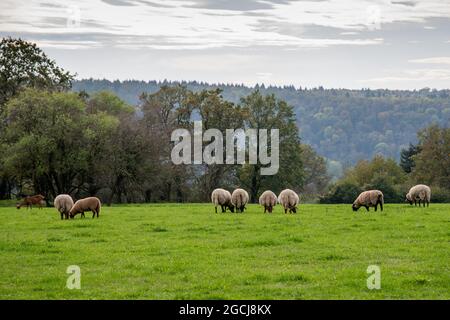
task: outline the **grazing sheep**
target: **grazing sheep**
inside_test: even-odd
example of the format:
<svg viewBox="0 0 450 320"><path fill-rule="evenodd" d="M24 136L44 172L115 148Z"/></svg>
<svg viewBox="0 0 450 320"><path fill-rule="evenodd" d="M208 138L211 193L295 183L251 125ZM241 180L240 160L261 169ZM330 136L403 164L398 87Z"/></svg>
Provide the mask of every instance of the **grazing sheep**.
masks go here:
<svg viewBox="0 0 450 320"><path fill-rule="evenodd" d="M431 188L426 185L420 184L415 186L411 188L406 196L406 201L410 203L411 206L414 202L415 207L417 204L417 199L419 203L419 208L422 200L424 208L426 203L428 207L429 205L431 197Z"/></svg>
<svg viewBox="0 0 450 320"><path fill-rule="evenodd" d="M249 200L249 196L247 192L243 189L237 188L239 189L234 190L231 197L231 201L234 207L236 207L236 212L240 212L243 213L245 208L245 206L248 202Z"/></svg>
<svg viewBox="0 0 450 320"><path fill-rule="evenodd" d="M265 214L267 210L270 213L272 213L273 209L277 202L277 196L272 191L268 190L263 192L259 199L259 204L262 206L264 206L264 212Z"/></svg>
<svg viewBox="0 0 450 320"><path fill-rule="evenodd" d="M231 202L231 193L228 191L220 188L216 188L212 193L211 198L212 202L215 206L215 211L217 214L217 206L220 205L222 210L222 213L225 213L227 208L229 208L231 212L234 212L234 207Z"/></svg>
<svg viewBox="0 0 450 320"><path fill-rule="evenodd" d="M278 199L278 201L283 207L286 215L288 209L290 213L296 213L297 208L296 208L299 203L299 196L294 191L289 189L285 189L279 194Z"/></svg>
<svg viewBox="0 0 450 320"><path fill-rule="evenodd" d="M62 194L57 196L54 200L54 205L56 209L60 212L61 218L61 220L64 216L66 220L69 218L69 213L74 204L73 200L71 196L66 194Z"/></svg>
<svg viewBox="0 0 450 320"><path fill-rule="evenodd" d="M369 190L363 192L357 197L352 206L353 211L357 211L360 207L365 207L367 211L369 211L369 207L375 207L375 211L377 211L377 208L379 204L380 206L381 211L383 211L384 197L382 192L378 190Z"/></svg>
<svg viewBox="0 0 450 320"><path fill-rule="evenodd" d="M39 194L40 195L29 196L25 197L21 202L16 204L16 208L19 209L23 206L26 205L27 207L27 209L32 209L33 204L34 205L37 205L41 210L43 205L45 205L45 198L44 196Z"/></svg>
<svg viewBox="0 0 450 320"><path fill-rule="evenodd" d="M74 218L76 214L81 213L82 217L84 217L84 212L87 211L92 211L93 213L92 219L96 216L99 217L99 213L101 208L101 203L99 199L95 197L89 197L87 198L76 201L74 205L72 207L69 212L70 218Z"/></svg>

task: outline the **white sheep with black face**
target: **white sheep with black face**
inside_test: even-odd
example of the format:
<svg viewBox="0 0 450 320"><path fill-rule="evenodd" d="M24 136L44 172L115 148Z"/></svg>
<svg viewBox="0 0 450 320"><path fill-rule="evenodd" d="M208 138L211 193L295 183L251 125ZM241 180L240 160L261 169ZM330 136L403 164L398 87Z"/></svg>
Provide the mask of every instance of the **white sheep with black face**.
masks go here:
<svg viewBox="0 0 450 320"><path fill-rule="evenodd" d="M239 212L243 213L245 209L245 205L249 202L249 197L248 193L244 189L238 188L233 191L231 201L233 205L236 209L236 212Z"/></svg>
<svg viewBox="0 0 450 320"><path fill-rule="evenodd" d="M367 211L369 211L369 207L374 207L376 212L379 204L380 206L381 211L383 211L384 198L383 193L379 190L369 190L363 192L357 197L352 206L353 211L357 211L360 207L365 207Z"/></svg>
<svg viewBox="0 0 450 320"><path fill-rule="evenodd" d="M264 213L266 213L267 211L272 214L273 208L277 203L277 197L273 191L267 190L262 193L259 199L259 204L262 206L264 206Z"/></svg>
<svg viewBox="0 0 450 320"><path fill-rule="evenodd" d="M69 213L74 204L73 200L71 196L66 194L62 194L57 196L54 200L54 207L57 209L61 216L62 220L64 216L67 220L69 217Z"/></svg>
<svg viewBox="0 0 450 320"><path fill-rule="evenodd" d="M212 202L215 206L215 211L217 214L217 208L220 204L222 211L222 213L225 213L227 208L232 212L234 212L234 206L232 205L231 198L231 194L230 192L226 190L221 188L218 188L212 191L211 198Z"/></svg>
<svg viewBox="0 0 450 320"><path fill-rule="evenodd" d="M89 198L82 199L75 202L69 213L70 217L74 218L79 212L83 218L84 216L84 212L88 211L92 211L93 213L92 219L96 216L99 217L99 215L101 207L101 200L95 197L87 197Z"/></svg>
<svg viewBox="0 0 450 320"><path fill-rule="evenodd" d="M289 213L296 213L297 209L297 205L299 204L299 197L297 193L290 189L286 189L282 191L281 192L278 197L278 201L283 207L286 214L289 209Z"/></svg>
<svg viewBox="0 0 450 320"><path fill-rule="evenodd" d="M418 184L420 185L413 186L409 191L406 196L406 201L410 203L411 206L414 203L416 206L418 201L420 207L420 205L422 201L424 208L426 203L428 207L431 199L431 189L428 185Z"/></svg>

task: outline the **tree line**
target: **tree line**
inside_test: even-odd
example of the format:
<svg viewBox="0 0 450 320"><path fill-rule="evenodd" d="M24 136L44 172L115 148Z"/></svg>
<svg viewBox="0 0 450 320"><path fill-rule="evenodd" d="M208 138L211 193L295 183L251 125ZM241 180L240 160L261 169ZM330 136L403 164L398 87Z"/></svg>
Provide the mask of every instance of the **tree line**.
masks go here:
<svg viewBox="0 0 450 320"><path fill-rule="evenodd" d="M100 195L106 202L207 201L213 188L240 186L249 190L251 201L256 201L258 194L266 189L278 191L286 187L318 193L325 187L327 179L325 160L319 156L309 147L301 143L293 109L286 102L271 95L263 95L257 90L242 98L239 103L232 103L223 98L220 89L203 90L195 92L182 85L164 86L154 93L141 93L138 106L131 106L112 92L102 91L91 93L70 91L73 75L61 69L33 44L17 39L8 38L2 41L0 55L5 67L0 69L2 94L1 114L0 194L2 198L7 198L35 193L45 194L49 200L62 193L68 193L77 198L90 195ZM201 120L204 130L215 128L224 133L226 129L251 128L280 129L280 169L275 176L264 176L260 174L262 165L228 165L224 164L174 165L170 158L172 146L171 134L174 129L184 128L192 131L194 120Z"/></svg>
<svg viewBox="0 0 450 320"><path fill-rule="evenodd" d="M355 165L360 159L370 159L377 155L398 160L401 150L407 148L410 143L418 143L416 132L434 123L444 127L450 127L450 90L434 90L426 88L419 90L378 90L364 89L360 90L312 88L296 88L292 86L281 87L258 85L253 88L244 85L222 84L211 84L194 81L189 82L151 81L116 81L88 79L73 82L73 91L95 92L101 90L111 90L130 104L137 104L141 92L155 93L161 86L180 84L195 92L205 89L221 88L224 99L238 104L242 96L246 96L256 89L263 95L272 94L293 106L302 141L311 146L321 155L325 157L332 175L338 177L344 168Z"/></svg>
<svg viewBox="0 0 450 320"><path fill-rule="evenodd" d="M106 202L209 201L210 192L217 187L233 188L242 187L249 191L252 203L266 188L277 192L287 187L302 193L302 201L320 198L321 202L351 202L359 192L368 188L383 189L387 201L400 202L412 183L427 183L433 187L433 200L447 201L449 192L449 130L445 123L447 91L368 91L281 88L273 87L261 87L249 92L245 86L211 88L201 83L155 83L154 90L142 91L134 106L110 90L73 90L74 75L61 68L34 44L19 39L5 38L0 43L0 182L0 198L5 199L40 193L45 194L49 200L62 193L68 193L77 198L96 195ZM332 130L342 125L342 114L334 115L333 108L340 108L343 104L333 102L326 108L324 96L342 100L347 95L363 103L367 100L378 99L381 107L372 100L373 109L383 108L396 114L402 110L404 101L414 101L415 106L404 118L410 117L417 108L425 108L429 102L445 101L439 108L440 121L418 132L416 143L404 146L395 158L376 151L372 160L361 160L343 170L342 177L330 184L330 177L340 164L316 154L316 148L299 140L321 128L313 119L299 130L298 106L292 107L292 98L300 92L305 93L304 100L315 110L324 108L322 114L314 118L331 123ZM173 130L183 128L192 132L194 120L202 120L203 130L214 128L225 134L225 129L280 129L280 170L273 176L260 175L262 164L226 165L213 164L187 165L173 165L170 156L172 148L171 135ZM367 146L375 148L370 139L375 135L369 129L362 135L360 127L347 138L365 141ZM365 122L360 112L370 112L365 108L355 111L353 106L344 112L352 113L351 123ZM116 92L124 85L120 82L90 81L98 89L106 89L96 84L113 84ZM341 144L348 140L335 137L333 148L340 148L349 153ZM389 99L396 100L396 106L389 110ZM288 99L280 99L280 90L288 94ZM401 126L395 133L408 130ZM143 90L148 83L139 82ZM358 159L370 158L366 153ZM227 98L233 91L237 96ZM311 97L317 97L315 106ZM134 87L134 81L126 83ZM424 104L416 99L420 96Z"/></svg>

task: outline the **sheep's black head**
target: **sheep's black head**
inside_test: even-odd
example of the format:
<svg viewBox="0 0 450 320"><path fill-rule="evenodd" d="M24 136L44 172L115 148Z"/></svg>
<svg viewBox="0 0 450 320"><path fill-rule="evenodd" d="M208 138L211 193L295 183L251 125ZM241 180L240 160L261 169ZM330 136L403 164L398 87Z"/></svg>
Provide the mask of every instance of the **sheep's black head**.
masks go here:
<svg viewBox="0 0 450 320"><path fill-rule="evenodd" d="M20 203L17 203L16 206L17 209L20 209L21 207Z"/></svg>
<svg viewBox="0 0 450 320"><path fill-rule="evenodd" d="M233 205L229 205L229 208L232 213L234 213L234 206Z"/></svg>
<svg viewBox="0 0 450 320"><path fill-rule="evenodd" d="M359 207L355 204L353 204L352 207L353 211L358 211Z"/></svg>
<svg viewBox="0 0 450 320"><path fill-rule="evenodd" d="M271 213L272 213L273 207L271 206L268 207L268 212Z"/></svg>
<svg viewBox="0 0 450 320"><path fill-rule="evenodd" d="M296 213L296 207L294 207L290 210L294 213Z"/></svg>
<svg viewBox="0 0 450 320"><path fill-rule="evenodd" d="M410 193L408 193L405 198L405 202L409 202L410 206L411 204L412 206L413 202L409 194Z"/></svg>

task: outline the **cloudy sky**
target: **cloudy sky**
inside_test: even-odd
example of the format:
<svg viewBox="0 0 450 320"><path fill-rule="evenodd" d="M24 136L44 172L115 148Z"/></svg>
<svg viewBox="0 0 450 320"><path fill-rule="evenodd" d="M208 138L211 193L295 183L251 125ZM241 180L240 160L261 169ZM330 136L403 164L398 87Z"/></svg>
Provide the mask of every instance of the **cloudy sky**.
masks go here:
<svg viewBox="0 0 450 320"><path fill-rule="evenodd" d="M259 83L308 87L319 86L341 88L389 88L410 89L427 87L436 88L450 88L450 0L233 0L229 1L221 0L78 0L74 1L44 0L0 0L0 36L12 36L34 41L62 66L78 74L78 78L136 79L143 80L195 80L211 82L255 84Z"/></svg>

